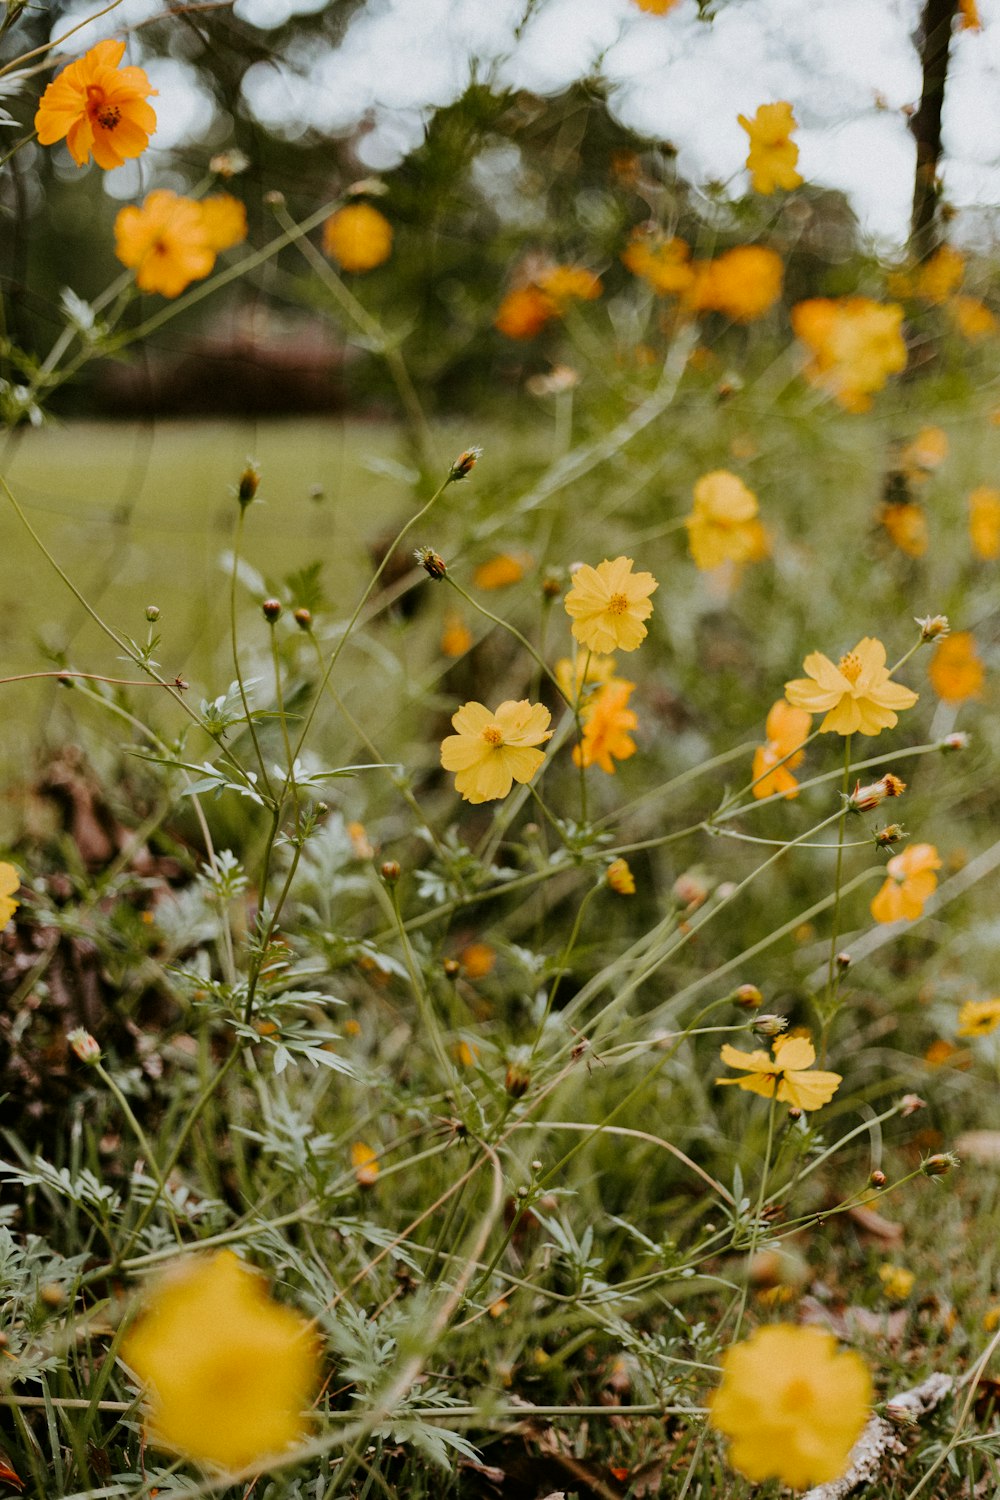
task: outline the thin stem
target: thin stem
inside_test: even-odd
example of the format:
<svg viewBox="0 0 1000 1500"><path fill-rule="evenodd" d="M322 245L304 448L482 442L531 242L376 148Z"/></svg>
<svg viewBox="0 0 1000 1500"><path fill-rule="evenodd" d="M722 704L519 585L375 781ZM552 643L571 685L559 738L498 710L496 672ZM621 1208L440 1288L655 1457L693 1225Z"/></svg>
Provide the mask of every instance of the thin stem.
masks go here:
<svg viewBox="0 0 1000 1500"><path fill-rule="evenodd" d="M549 680L571 711L576 712L574 700L565 692L554 673L535 648L519 630L507 621L493 613L466 591L450 574L445 574L445 581L480 614L497 626L506 631L524 647L542 672Z"/></svg>
<svg viewBox="0 0 1000 1500"><path fill-rule="evenodd" d="M245 520L246 506L240 503L234 542L230 583L229 614L231 650L235 674L245 718L256 756L262 783L269 797L273 798L273 793L253 720L240 663L237 632L236 593L241 546Z"/></svg>

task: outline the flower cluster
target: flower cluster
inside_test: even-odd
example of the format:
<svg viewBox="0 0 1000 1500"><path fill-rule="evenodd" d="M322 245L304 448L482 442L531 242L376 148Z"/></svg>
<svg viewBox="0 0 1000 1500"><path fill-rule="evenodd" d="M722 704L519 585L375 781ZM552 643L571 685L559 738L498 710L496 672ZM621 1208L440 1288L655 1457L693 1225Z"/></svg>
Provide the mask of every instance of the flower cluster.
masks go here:
<svg viewBox="0 0 1000 1500"><path fill-rule="evenodd" d="M737 246L712 259L692 261L689 245L679 237L667 238L656 232L641 228L633 232L621 258L628 269L647 284L659 296L677 296L682 312L697 314L716 312L737 323L748 323L759 320L777 303L782 291L784 268L780 255L768 247L753 245Z"/></svg>

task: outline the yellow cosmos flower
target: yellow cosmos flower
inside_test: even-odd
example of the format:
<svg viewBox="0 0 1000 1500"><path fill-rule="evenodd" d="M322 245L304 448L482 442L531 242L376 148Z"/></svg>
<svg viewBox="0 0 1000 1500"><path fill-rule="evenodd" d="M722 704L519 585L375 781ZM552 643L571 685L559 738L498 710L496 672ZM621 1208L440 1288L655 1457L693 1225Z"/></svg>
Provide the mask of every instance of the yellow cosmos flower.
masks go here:
<svg viewBox="0 0 1000 1500"><path fill-rule="evenodd" d="M690 249L686 242L677 237L667 238L660 234L640 228L632 232L629 243L620 258L628 270L646 282L657 295L679 295L686 292L693 283L693 273L690 262Z"/></svg>
<svg viewBox="0 0 1000 1500"><path fill-rule="evenodd" d="M758 517L759 507L756 495L734 474L724 469L704 474L694 486L694 509L685 522L692 557L699 570L711 570L728 561L740 563L759 559L767 554L767 540Z"/></svg>
<svg viewBox="0 0 1000 1500"><path fill-rule="evenodd" d="M142 67L119 67L125 50L125 41L106 40L97 44L82 57L69 65L49 84L41 98L34 122L40 144L48 146L64 138L76 164L84 166L92 154L99 167L109 171L120 167L125 161L143 154L156 127L156 113L145 100L156 93Z"/></svg>
<svg viewBox="0 0 1000 1500"><path fill-rule="evenodd" d="M783 280L783 262L776 252L766 247L749 245L736 247L710 261L692 263L690 288L684 293L684 305L695 312L716 311L736 323L748 323L762 318L780 298Z"/></svg>
<svg viewBox="0 0 1000 1500"><path fill-rule="evenodd" d="M851 1351L839 1352L833 1335L816 1328L776 1324L758 1329L749 1339L733 1346L721 1357L722 1383L710 1399L710 1424L730 1440L729 1456L732 1466L755 1483L774 1478L797 1489L834 1481L847 1470L850 1452L865 1426L872 1397L871 1379L863 1360Z"/></svg>
<svg viewBox="0 0 1000 1500"><path fill-rule="evenodd" d="M728 1044L723 1045L719 1056L726 1066L742 1069L747 1076L740 1078L716 1078L716 1084L732 1085L805 1111L818 1110L832 1098L842 1080L842 1076L832 1072L812 1070L816 1057L815 1049L808 1039L800 1037L777 1036L772 1043L773 1060L763 1049L747 1053Z"/></svg>
<svg viewBox="0 0 1000 1500"><path fill-rule="evenodd" d="M969 494L969 532L973 549L978 557L985 561L992 561L1000 557L1000 489L988 486L979 486Z"/></svg>
<svg viewBox="0 0 1000 1500"><path fill-rule="evenodd" d="M888 861L886 880L870 904L871 916L880 923L889 923L901 920L914 920L920 916L927 901L937 886L937 871L942 866L935 845L927 843L912 844Z"/></svg>
<svg viewBox="0 0 1000 1500"><path fill-rule="evenodd" d="M954 632L938 642L928 667L928 675L937 696L947 703L958 703L981 696L985 675L984 665L976 649L973 636L968 632Z"/></svg>
<svg viewBox="0 0 1000 1500"><path fill-rule="evenodd" d="M263 1279L229 1250L180 1263L159 1281L122 1345L122 1357L148 1388L147 1427L152 1442L196 1461L230 1471L268 1462L305 1436L308 1424L304 1414L319 1381L319 1349L312 1325L296 1311L271 1300Z"/></svg>
<svg viewBox="0 0 1000 1500"><path fill-rule="evenodd" d="M131 204L120 211L115 220L116 255L121 262L136 271L136 285L143 291L159 293L169 298L178 296L192 281L204 278L212 271L217 254L246 238L246 219L244 206L228 195L218 195L200 202L163 188L149 193L140 208Z"/></svg>
<svg viewBox="0 0 1000 1500"><path fill-rule="evenodd" d="M908 353L901 333L904 310L898 303L883 304L864 297L847 297L838 299L814 298L795 304L790 316L795 334L810 350L811 358L804 371L807 380L836 399L846 409L855 413L869 410L872 395L883 388L889 376L905 369Z"/></svg>
<svg viewBox="0 0 1000 1500"><path fill-rule="evenodd" d="M808 677L785 683L785 694L789 703L812 714L825 713L819 731L877 736L883 728L893 728L898 721L897 712L914 706L919 694L893 681L885 665L886 657L885 647L878 639L865 637L835 665L822 653L812 653L802 664Z"/></svg>
<svg viewBox="0 0 1000 1500"><path fill-rule="evenodd" d="M998 328L997 318L989 307L980 299L961 294L950 299L948 303L948 310L961 334L971 342L978 342L996 333Z"/></svg>
<svg viewBox="0 0 1000 1500"><path fill-rule="evenodd" d="M441 764L445 769L456 773L455 788L466 801L476 803L503 798L508 794L514 781L528 783L544 761L544 753L535 747L553 737L547 729L551 717L548 708L522 700L502 702L494 713L476 701L467 703L453 716L452 723L457 733L444 739L441 746Z"/></svg>
<svg viewBox="0 0 1000 1500"><path fill-rule="evenodd" d="M766 743L755 750L752 769L753 795L759 800L782 792L789 799L798 796L798 782L792 773L805 757L803 746L811 731L811 714L804 709L793 707L783 698L772 705L765 723Z"/></svg>
<svg viewBox="0 0 1000 1500"><path fill-rule="evenodd" d="M883 1294L887 1300L897 1303L905 1302L911 1294L915 1281L915 1274L908 1268L885 1262L879 1267L878 1272Z"/></svg>
<svg viewBox="0 0 1000 1500"><path fill-rule="evenodd" d="M607 774L615 774L615 759L621 760L631 757L637 748L628 731L635 728L638 722L636 714L626 706L635 684L620 680L613 680L605 684L582 711L583 727L582 743L573 748L573 761L578 766L589 767L595 764Z"/></svg>
<svg viewBox="0 0 1000 1500"><path fill-rule="evenodd" d="M20 903L12 898L20 887L20 880L16 869L10 864L6 862L0 862L0 929L4 928L10 922Z"/></svg>
<svg viewBox="0 0 1000 1500"><path fill-rule="evenodd" d="M391 224L378 210L365 202L348 205L336 211L324 224L322 241L324 252L338 263L341 269L348 272L365 272L375 268L387 261L391 255L393 232Z"/></svg>
<svg viewBox="0 0 1000 1500"><path fill-rule="evenodd" d="M647 572L633 573L633 560L623 556L611 561L605 559L595 568L585 564L579 566L573 576L573 584L564 601L565 609L573 621L572 634L584 647L603 654L619 649L629 651L636 649L648 633L643 622L651 615L653 608L649 597L659 586L653 575Z"/></svg>
<svg viewBox="0 0 1000 1500"><path fill-rule="evenodd" d="M983 1001L969 1001L964 1003L959 1013L957 1035L961 1037L972 1037L989 1035L1000 1026L1000 998Z"/></svg>
<svg viewBox="0 0 1000 1500"><path fill-rule="evenodd" d="M752 120L741 114L737 117L740 124L750 137L750 149L745 165L751 173L752 186L755 191L769 196L777 189L790 190L800 185L804 180L796 168L800 149L790 138L797 126L792 106L787 100L776 103L761 105Z"/></svg>
<svg viewBox="0 0 1000 1500"><path fill-rule="evenodd" d="M882 508L879 517L883 527L896 547L906 555L915 558L925 555L928 547L928 530L926 514L922 507L914 501L885 504Z"/></svg>
<svg viewBox="0 0 1000 1500"><path fill-rule="evenodd" d="M536 285L552 304L556 313L561 315L573 301L588 301L597 299L603 291L603 284L597 276L585 268L567 265L556 265L541 273L536 279Z"/></svg>

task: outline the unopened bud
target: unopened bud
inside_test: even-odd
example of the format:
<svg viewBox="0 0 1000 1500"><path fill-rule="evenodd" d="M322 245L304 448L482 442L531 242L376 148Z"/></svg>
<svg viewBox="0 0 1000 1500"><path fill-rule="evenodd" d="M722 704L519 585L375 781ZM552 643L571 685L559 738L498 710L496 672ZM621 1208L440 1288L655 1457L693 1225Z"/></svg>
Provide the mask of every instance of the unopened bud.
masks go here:
<svg viewBox="0 0 1000 1500"><path fill-rule="evenodd" d="M102 1055L100 1047L93 1035L83 1028L76 1028L68 1034L67 1040L76 1057L82 1062L89 1065L94 1065L100 1062Z"/></svg>
<svg viewBox="0 0 1000 1500"><path fill-rule="evenodd" d="M690 873L684 873L675 880L672 889L672 895L677 904L686 909L693 909L704 903L709 893L709 887L705 880L700 877Z"/></svg>
<svg viewBox="0 0 1000 1500"><path fill-rule="evenodd" d="M620 857L612 861L605 873L605 880L610 889L621 896L629 896L634 894L636 889L635 878L627 861Z"/></svg>
<svg viewBox="0 0 1000 1500"><path fill-rule="evenodd" d="M397 883L401 875L401 865L395 860L386 860L381 866L380 871L381 877L386 884L393 886Z"/></svg>
<svg viewBox="0 0 1000 1500"><path fill-rule="evenodd" d="M279 618L282 612L282 605L280 601L273 598L269 598L262 603L262 611L266 620L270 623L275 623Z"/></svg>
<svg viewBox="0 0 1000 1500"><path fill-rule="evenodd" d="M898 824L890 824L876 831L873 836L873 840L877 847L881 848L890 847L904 839L908 836L902 826Z"/></svg>
<svg viewBox="0 0 1000 1500"><path fill-rule="evenodd" d="M241 507L245 508L253 501L258 491L260 480L260 473L256 464L249 460L238 482L237 495Z"/></svg>
<svg viewBox="0 0 1000 1500"><path fill-rule="evenodd" d="M268 206L274 208L282 208L285 204L285 195L279 190L273 189L266 192L263 197L263 202Z"/></svg>
<svg viewBox="0 0 1000 1500"><path fill-rule="evenodd" d="M541 589L544 598L550 600L559 598L563 590L563 583L559 576L550 572L544 575L541 581Z"/></svg>
<svg viewBox="0 0 1000 1500"><path fill-rule="evenodd" d="M533 1159L530 1164L531 1170L536 1175L542 1171L544 1164L540 1159Z"/></svg>
<svg viewBox="0 0 1000 1500"><path fill-rule="evenodd" d="M49 1282L41 1285L38 1293L40 1301L47 1307L54 1309L62 1307L66 1301L66 1291L59 1283Z"/></svg>
<svg viewBox="0 0 1000 1500"><path fill-rule="evenodd" d="M958 731L950 734L941 742L941 749L947 752L954 752L967 749L969 744L969 736L967 733Z"/></svg>
<svg viewBox="0 0 1000 1500"><path fill-rule="evenodd" d="M469 475L484 451L480 446L476 446L462 452L453 463L448 478L448 482L456 482L464 479Z"/></svg>
<svg viewBox="0 0 1000 1500"><path fill-rule="evenodd" d="M946 615L936 615L925 617L915 617L916 622L920 628L922 642L928 642L942 638L950 633L950 623Z"/></svg>
<svg viewBox="0 0 1000 1500"><path fill-rule="evenodd" d="M751 1011L759 1009L763 1002L763 996L759 989L754 985L748 983L740 986L733 993L734 1002L742 1008Z"/></svg>
<svg viewBox="0 0 1000 1500"><path fill-rule="evenodd" d="M148 622L153 623L159 619L160 613L159 607L155 605L148 605L145 609L145 617Z"/></svg>
<svg viewBox="0 0 1000 1500"><path fill-rule="evenodd" d="M853 965L853 959L850 953L846 951L840 951L835 958L835 963L838 969L842 972L846 971Z"/></svg>
<svg viewBox="0 0 1000 1500"><path fill-rule="evenodd" d="M925 1108L927 1103L918 1095L914 1093L910 1093L902 1096L900 1112L902 1117L907 1117Z"/></svg>
<svg viewBox="0 0 1000 1500"><path fill-rule="evenodd" d="M752 1024L752 1030L765 1037L776 1037L784 1033L788 1027L788 1022L787 1018L774 1014L763 1014L756 1017Z"/></svg>
<svg viewBox="0 0 1000 1500"><path fill-rule="evenodd" d="M432 579L439 581L445 578L447 574L447 565L441 556L430 547L415 549L414 557Z"/></svg>
<svg viewBox="0 0 1000 1500"><path fill-rule="evenodd" d="M529 1196L529 1190L526 1186L522 1185L516 1189L516 1197L523 1201Z"/></svg>
<svg viewBox="0 0 1000 1500"><path fill-rule="evenodd" d="M906 783L891 773L887 773L880 779L868 785L864 786L858 781L853 792L845 799L848 810L860 813L877 808L885 800L902 795L906 788Z"/></svg>
<svg viewBox="0 0 1000 1500"><path fill-rule="evenodd" d="M304 632L310 632L312 625L312 614L306 607L301 607L294 610L293 617L300 630Z"/></svg>
<svg viewBox="0 0 1000 1500"><path fill-rule="evenodd" d="M788 1118L792 1121L797 1121L802 1118L802 1110L798 1107L794 1106L788 1109Z"/></svg>
<svg viewBox="0 0 1000 1500"><path fill-rule="evenodd" d="M450 957L443 960L443 970L446 978L453 981L457 979L461 972L461 965L458 960Z"/></svg>
<svg viewBox="0 0 1000 1500"><path fill-rule="evenodd" d="M960 1165L959 1160L953 1153L934 1153L922 1161L920 1167L921 1172L928 1176L935 1177L946 1175L952 1170Z"/></svg>
<svg viewBox="0 0 1000 1500"><path fill-rule="evenodd" d="M869 1180L871 1186L876 1189L881 1189L886 1186L887 1180L885 1173L879 1170L875 1170L871 1172Z"/></svg>
<svg viewBox="0 0 1000 1500"><path fill-rule="evenodd" d="M505 1089L510 1098L519 1099L527 1092L531 1081L531 1075L527 1057L521 1056L511 1057L508 1063L505 1076Z"/></svg>

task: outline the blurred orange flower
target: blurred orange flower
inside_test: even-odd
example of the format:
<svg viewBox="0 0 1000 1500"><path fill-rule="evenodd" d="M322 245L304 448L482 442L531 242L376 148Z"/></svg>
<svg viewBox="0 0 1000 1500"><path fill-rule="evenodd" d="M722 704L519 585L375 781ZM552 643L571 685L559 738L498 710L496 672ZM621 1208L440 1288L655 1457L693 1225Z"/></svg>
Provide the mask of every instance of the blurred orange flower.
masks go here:
<svg viewBox="0 0 1000 1500"><path fill-rule="evenodd" d="M913 481L925 478L928 473L937 469L947 457L949 450L949 440L945 431L939 426L929 426L921 429L913 439L902 448L899 457L899 466Z"/></svg>
<svg viewBox="0 0 1000 1500"><path fill-rule="evenodd" d="M928 544L928 531L926 515L922 507L913 501L900 503L888 503L882 507L879 518L883 527L895 545L908 556L915 558L926 555Z"/></svg>
<svg viewBox="0 0 1000 1500"><path fill-rule="evenodd" d="M804 760L804 744L811 730L811 714L804 709L794 707L782 698L772 705L765 723L766 743L755 750L752 769L753 797L760 799L783 792L788 799L798 796L798 783L792 772Z"/></svg>
<svg viewBox="0 0 1000 1500"><path fill-rule="evenodd" d="M501 553L485 561L476 568L474 574L474 583L479 589L487 591L509 586L521 580L524 576L526 564L531 560L511 554Z"/></svg>
<svg viewBox="0 0 1000 1500"><path fill-rule="evenodd" d="M872 394L882 389L889 376L904 369L907 361L907 351L902 335L903 308L897 304L884 304L863 297L809 299L794 306L791 315L793 329L797 336L810 350L812 357L805 370L807 381L831 394L847 411L862 412L870 407Z"/></svg>
<svg viewBox="0 0 1000 1500"><path fill-rule="evenodd" d="M446 615L440 641L440 648L443 654L449 657L456 658L463 656L472 646L473 640L471 631L458 612L450 612Z"/></svg>
<svg viewBox="0 0 1000 1500"><path fill-rule="evenodd" d="M605 559L595 568L583 563L574 571L572 587L565 597L564 606L573 621L572 635L584 646L598 653L607 653L618 649L629 651L636 649L648 633L644 623L654 610L649 597L659 586L653 575L647 572L633 573L633 560L623 556L611 561Z"/></svg>
<svg viewBox="0 0 1000 1500"><path fill-rule="evenodd" d="M459 956L466 976L471 979L479 979L487 976L495 969L497 955L495 949L487 943L478 942L465 945Z"/></svg>
<svg viewBox="0 0 1000 1500"><path fill-rule="evenodd" d="M694 486L694 509L685 522L691 555L700 570L710 570L727 561L739 563L758 560L768 554L767 540L758 516L759 507L756 495L734 474L725 470L716 470L702 476Z"/></svg>
<svg viewBox="0 0 1000 1500"><path fill-rule="evenodd" d="M148 292L158 292L167 297L177 297L191 281L201 279L211 272L218 252L241 241L247 232L244 207L226 194L199 202L162 188L147 195L141 207L130 205L119 211L115 223L116 255L123 264L135 270L137 287Z"/></svg>
<svg viewBox="0 0 1000 1500"><path fill-rule="evenodd" d="M695 312L715 311L738 323L748 323L762 318L781 297L784 270L783 262L776 252L766 247L749 245L736 247L709 261L691 263L691 284L684 297L684 304Z"/></svg>
<svg viewBox="0 0 1000 1500"><path fill-rule="evenodd" d="M800 149L791 139L792 132L798 127L789 101L760 105L752 121L742 114L737 117L740 124L750 137L750 149L745 166L750 170L753 190L769 196L778 188L789 191L800 185L804 180L796 168Z"/></svg>
<svg viewBox="0 0 1000 1500"><path fill-rule="evenodd" d="M537 276L536 285L552 303L557 314L561 314L571 302L595 300L602 294L603 286L599 278L584 268L565 265L557 265Z"/></svg>
<svg viewBox="0 0 1000 1500"><path fill-rule="evenodd" d="M494 319L494 327L508 338L521 341L534 338L554 315L552 303L537 287L531 285L513 289L504 296Z"/></svg>
<svg viewBox="0 0 1000 1500"><path fill-rule="evenodd" d="M621 256L622 263L635 275L646 281L657 295L679 295L687 291L693 281L693 272L690 263L690 249L686 242L677 237L666 238L661 234L640 228L633 231L628 244Z"/></svg>
<svg viewBox="0 0 1000 1500"><path fill-rule="evenodd" d="M997 318L989 307L980 299L965 295L952 297L948 303L948 309L959 331L972 342L977 342L997 332L998 328Z"/></svg>
<svg viewBox="0 0 1000 1500"><path fill-rule="evenodd" d="M627 861L622 857L618 857L611 862L605 873L605 878L610 889L620 895L631 895L635 893L636 885L633 873Z"/></svg>
<svg viewBox="0 0 1000 1500"><path fill-rule="evenodd" d="M639 9L645 12L656 15L666 15L680 0L631 0Z"/></svg>
<svg viewBox="0 0 1000 1500"><path fill-rule="evenodd" d="M961 285L965 271L965 257L949 245L942 245L921 265L917 268L914 279L914 288L916 296L934 305L943 305L954 291Z"/></svg>
<svg viewBox="0 0 1000 1500"><path fill-rule="evenodd" d="M156 95L143 68L133 66L119 67L125 50L125 41L104 40L89 50L83 57L70 64L45 88L34 121L40 144L48 146L64 138L71 155L79 166L85 165L92 154L99 167L109 171L144 153L156 128L156 114L145 99Z"/></svg>
<svg viewBox="0 0 1000 1500"><path fill-rule="evenodd" d="M913 921L921 915L924 905L938 885L936 871L942 867L935 845L927 843L919 843L910 846L889 860L887 866L887 879L870 904L871 916L880 923L889 923L904 919Z"/></svg>
<svg viewBox="0 0 1000 1500"><path fill-rule="evenodd" d="M21 903L13 899L20 886L19 876L15 868L7 862L0 862L0 929L6 927Z"/></svg>
<svg viewBox="0 0 1000 1500"><path fill-rule="evenodd" d="M351 1163L357 1183L361 1186L372 1186L376 1181L380 1173L380 1169L376 1151L366 1143L358 1141L352 1144L350 1150Z"/></svg>
<svg viewBox="0 0 1000 1500"><path fill-rule="evenodd" d="M981 696L985 673L983 662L977 652L973 636L968 632L956 632L940 640L936 647L928 668L928 675L935 692L944 702L957 703Z"/></svg>
<svg viewBox="0 0 1000 1500"><path fill-rule="evenodd" d="M600 686L614 678L615 662L613 656L600 656L584 649L578 649L574 660L563 658L557 661L555 667L556 681L567 699L575 703L578 697L582 703Z"/></svg>
<svg viewBox="0 0 1000 1500"><path fill-rule="evenodd" d="M377 209L366 203L348 204L336 211L324 224L322 241L324 252L338 263L341 269L348 272L366 272L379 266L390 258L394 233L391 224Z"/></svg>
<svg viewBox="0 0 1000 1500"><path fill-rule="evenodd" d="M1000 557L1000 489L988 486L980 486L969 494L969 530L973 549L982 560L991 561Z"/></svg>
<svg viewBox="0 0 1000 1500"><path fill-rule="evenodd" d="M607 774L615 774L615 759L621 760L631 757L637 748L628 731L635 728L638 722L635 712L628 708L628 701L635 684L621 680L612 680L603 686L582 711L583 731L582 743L574 747L573 754L574 763L585 768L595 764Z"/></svg>

